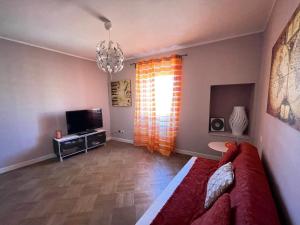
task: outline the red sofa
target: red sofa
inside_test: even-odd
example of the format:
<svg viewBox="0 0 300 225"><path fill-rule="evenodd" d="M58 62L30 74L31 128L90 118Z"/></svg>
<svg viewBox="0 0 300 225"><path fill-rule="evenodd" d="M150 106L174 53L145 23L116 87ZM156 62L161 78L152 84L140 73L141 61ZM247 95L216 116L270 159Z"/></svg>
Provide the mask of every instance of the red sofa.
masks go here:
<svg viewBox="0 0 300 225"><path fill-rule="evenodd" d="M264 170L255 147L247 143L242 143L238 146L240 151L233 161L235 180L233 186L227 191L230 195L231 207L231 219L230 224L239 225L280 225L279 220ZM152 225L181 225L190 224L196 218L200 216L205 212L204 207L204 203L206 192L206 187L209 177L218 167L218 161L198 158L186 176L152 222Z"/></svg>

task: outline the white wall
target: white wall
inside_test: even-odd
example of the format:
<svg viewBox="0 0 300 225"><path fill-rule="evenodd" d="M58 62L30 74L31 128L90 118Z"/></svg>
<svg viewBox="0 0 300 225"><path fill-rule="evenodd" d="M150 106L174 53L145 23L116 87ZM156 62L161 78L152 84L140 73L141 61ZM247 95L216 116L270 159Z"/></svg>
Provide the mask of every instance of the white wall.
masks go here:
<svg viewBox="0 0 300 225"><path fill-rule="evenodd" d="M300 153L300 132L292 128L288 125L266 113L268 92L271 65L272 49L284 28L299 4L300 0L277 0L271 17L267 27L264 33L263 48L261 71L259 78L259 85L257 121L256 143L262 152L262 156L272 177L272 181L276 188L279 199L281 199L280 203L278 204L285 214L284 224L300 224L300 194L299 190L300 182L299 175Z"/></svg>
<svg viewBox="0 0 300 225"><path fill-rule="evenodd" d="M0 39L0 147L0 168L6 167L13 164L43 156L53 152L52 145L52 138L56 129L62 129L66 133L65 111L95 107L100 107L103 109L104 121L104 127L109 130L110 126L110 119L108 102L107 75L101 72L97 67L95 62L80 59Z"/></svg>
<svg viewBox="0 0 300 225"><path fill-rule="evenodd" d="M261 47L261 34L253 35L227 40L215 43L164 54L165 55L170 55L174 53L183 54L187 52L188 56L183 58L183 83L182 106L179 131L177 141L177 148L197 152L204 154L218 154L208 149L207 145L209 141L216 140L225 140L222 138L211 137L208 133L210 94L210 85L223 84L256 83L258 75L260 71ZM111 107L111 129L113 136L133 140L134 112L134 94L135 70L134 66L129 65L137 60L126 62L125 67L120 73L113 75L113 80L130 79L132 83L133 103L132 107ZM121 129L125 129L125 134L120 134L116 132ZM157 55L152 57L154 58L162 55Z"/></svg>

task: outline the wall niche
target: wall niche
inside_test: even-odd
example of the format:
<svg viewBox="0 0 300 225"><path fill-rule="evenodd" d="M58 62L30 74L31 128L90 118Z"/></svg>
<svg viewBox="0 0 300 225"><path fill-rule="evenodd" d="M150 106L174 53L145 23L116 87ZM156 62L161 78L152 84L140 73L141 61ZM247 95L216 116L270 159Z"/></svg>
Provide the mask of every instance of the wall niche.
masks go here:
<svg viewBox="0 0 300 225"><path fill-rule="evenodd" d="M225 132L211 132L209 127L209 131L211 135L232 137L231 130L229 124L229 118L233 110L233 106L245 106L246 111L249 122L247 129L245 130L243 138L245 139L250 138L251 130L251 120L253 116L254 91L255 88L255 83L248 83L244 84L240 84L220 85L211 85L210 102L210 118L215 117L221 117L225 119Z"/></svg>

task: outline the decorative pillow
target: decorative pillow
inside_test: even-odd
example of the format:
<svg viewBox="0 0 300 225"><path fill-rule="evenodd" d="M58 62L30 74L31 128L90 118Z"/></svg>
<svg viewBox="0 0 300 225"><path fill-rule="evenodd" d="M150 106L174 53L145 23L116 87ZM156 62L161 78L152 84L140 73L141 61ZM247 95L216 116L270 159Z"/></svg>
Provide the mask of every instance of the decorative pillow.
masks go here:
<svg viewBox="0 0 300 225"><path fill-rule="evenodd" d="M205 203L203 207L208 208L216 201L218 197L224 193L229 186L233 183L234 177L232 163L230 162L226 164L217 169L209 179L207 185L207 189Z"/></svg>
<svg viewBox="0 0 300 225"><path fill-rule="evenodd" d="M220 197L214 204L211 208L198 218L191 223L191 225L229 225L230 223L230 214L231 210L230 201L230 194L226 193Z"/></svg>
<svg viewBox="0 0 300 225"><path fill-rule="evenodd" d="M225 152L223 156L219 162L219 167L229 162L232 162L239 153L240 151L236 143L228 142L224 145L228 148L227 152Z"/></svg>

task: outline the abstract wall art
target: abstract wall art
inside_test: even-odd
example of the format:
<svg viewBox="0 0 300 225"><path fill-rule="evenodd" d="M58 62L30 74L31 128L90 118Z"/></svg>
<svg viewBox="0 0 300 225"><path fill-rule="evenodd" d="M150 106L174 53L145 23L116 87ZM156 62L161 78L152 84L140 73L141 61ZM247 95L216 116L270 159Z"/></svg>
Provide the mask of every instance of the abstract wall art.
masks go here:
<svg viewBox="0 0 300 225"><path fill-rule="evenodd" d="M111 82L111 90L112 106L130 106L132 105L131 90L131 81L129 80L120 80L122 81L117 81Z"/></svg>

